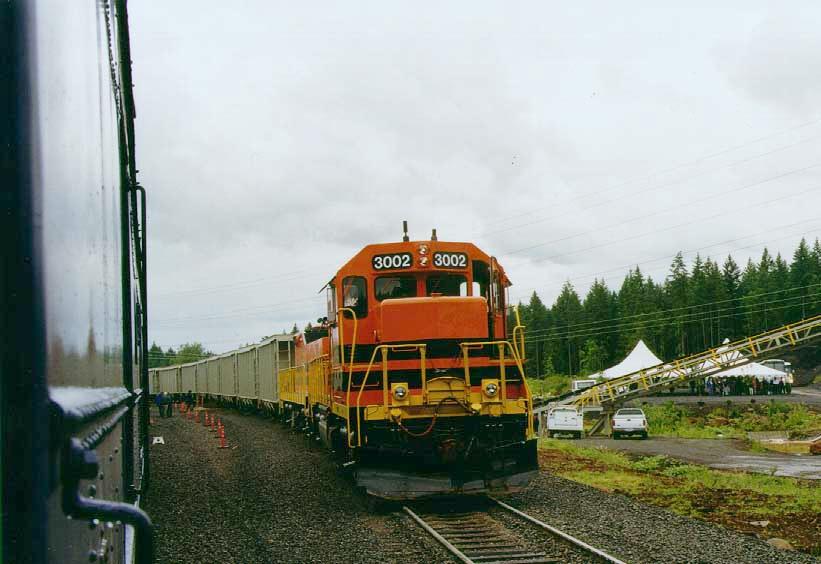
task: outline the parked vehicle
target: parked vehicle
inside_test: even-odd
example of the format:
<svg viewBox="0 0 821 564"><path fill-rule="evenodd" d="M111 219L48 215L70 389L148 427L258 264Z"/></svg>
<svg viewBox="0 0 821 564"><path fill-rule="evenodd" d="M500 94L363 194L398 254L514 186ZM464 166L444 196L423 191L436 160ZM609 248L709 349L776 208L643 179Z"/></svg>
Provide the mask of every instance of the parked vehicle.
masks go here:
<svg viewBox="0 0 821 564"><path fill-rule="evenodd" d="M547 424L548 437L564 434L568 434L577 438L581 438L583 434L583 415L576 407L570 406L561 406L550 409L548 413Z"/></svg>
<svg viewBox="0 0 821 564"><path fill-rule="evenodd" d="M638 435L642 438L647 438L648 434L648 423L644 412L638 408L624 408L617 411L611 422L612 434L612 439L617 439L625 435Z"/></svg>

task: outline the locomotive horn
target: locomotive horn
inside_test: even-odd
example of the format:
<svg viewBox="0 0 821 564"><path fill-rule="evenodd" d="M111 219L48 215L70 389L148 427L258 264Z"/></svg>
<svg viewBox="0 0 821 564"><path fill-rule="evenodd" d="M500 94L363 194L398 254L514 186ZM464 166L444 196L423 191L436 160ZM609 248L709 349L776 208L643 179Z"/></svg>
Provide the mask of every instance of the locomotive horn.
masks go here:
<svg viewBox="0 0 821 564"><path fill-rule="evenodd" d="M403 242L409 242L407 220L403 220Z"/></svg>
<svg viewBox="0 0 821 564"><path fill-rule="evenodd" d="M431 241L436 241L438 240L437 236L437 232L436 228L433 228L432 231L431 237Z"/></svg>

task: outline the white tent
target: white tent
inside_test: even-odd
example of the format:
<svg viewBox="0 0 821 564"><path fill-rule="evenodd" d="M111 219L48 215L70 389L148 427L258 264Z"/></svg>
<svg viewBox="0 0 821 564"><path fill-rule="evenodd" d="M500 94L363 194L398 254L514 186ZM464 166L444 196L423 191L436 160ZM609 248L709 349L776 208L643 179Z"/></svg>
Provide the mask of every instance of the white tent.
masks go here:
<svg viewBox="0 0 821 564"><path fill-rule="evenodd" d="M612 367L606 369L598 373L592 374L590 378L603 378L608 380L620 377L643 369L662 364L662 362L646 345L642 340L639 340L633 349L622 362Z"/></svg>
<svg viewBox="0 0 821 564"><path fill-rule="evenodd" d="M786 377L786 373L757 363L751 361L751 363L731 368L714 375L713 378L740 377L756 377L759 381L764 380L771 382Z"/></svg>

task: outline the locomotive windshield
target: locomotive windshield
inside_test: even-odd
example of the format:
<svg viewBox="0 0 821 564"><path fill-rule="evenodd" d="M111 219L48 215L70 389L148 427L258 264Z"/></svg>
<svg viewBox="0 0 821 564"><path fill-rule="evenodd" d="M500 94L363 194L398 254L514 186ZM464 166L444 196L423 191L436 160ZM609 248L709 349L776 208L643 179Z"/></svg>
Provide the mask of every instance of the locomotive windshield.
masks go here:
<svg viewBox="0 0 821 564"><path fill-rule="evenodd" d="M467 280L465 276L456 274L436 274L428 277L426 281L426 294L429 296L435 293L446 296L467 296Z"/></svg>
<svg viewBox="0 0 821 564"><path fill-rule="evenodd" d="M375 278L375 295L377 300L404 298L409 297L414 297L417 295L416 286L416 277L408 275L402 275L398 276L388 276Z"/></svg>

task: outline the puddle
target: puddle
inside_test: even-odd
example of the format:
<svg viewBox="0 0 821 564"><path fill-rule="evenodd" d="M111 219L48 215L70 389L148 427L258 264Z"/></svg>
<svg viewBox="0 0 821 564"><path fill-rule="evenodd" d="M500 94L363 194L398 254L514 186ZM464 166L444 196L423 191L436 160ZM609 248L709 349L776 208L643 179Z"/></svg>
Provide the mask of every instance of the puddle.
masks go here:
<svg viewBox="0 0 821 564"><path fill-rule="evenodd" d="M727 457L728 463L713 463L708 466L720 469L737 469L760 473L771 474L774 468L776 469L774 476L821 480L821 457L792 457L788 460L780 458L762 457L750 455L732 455Z"/></svg>

